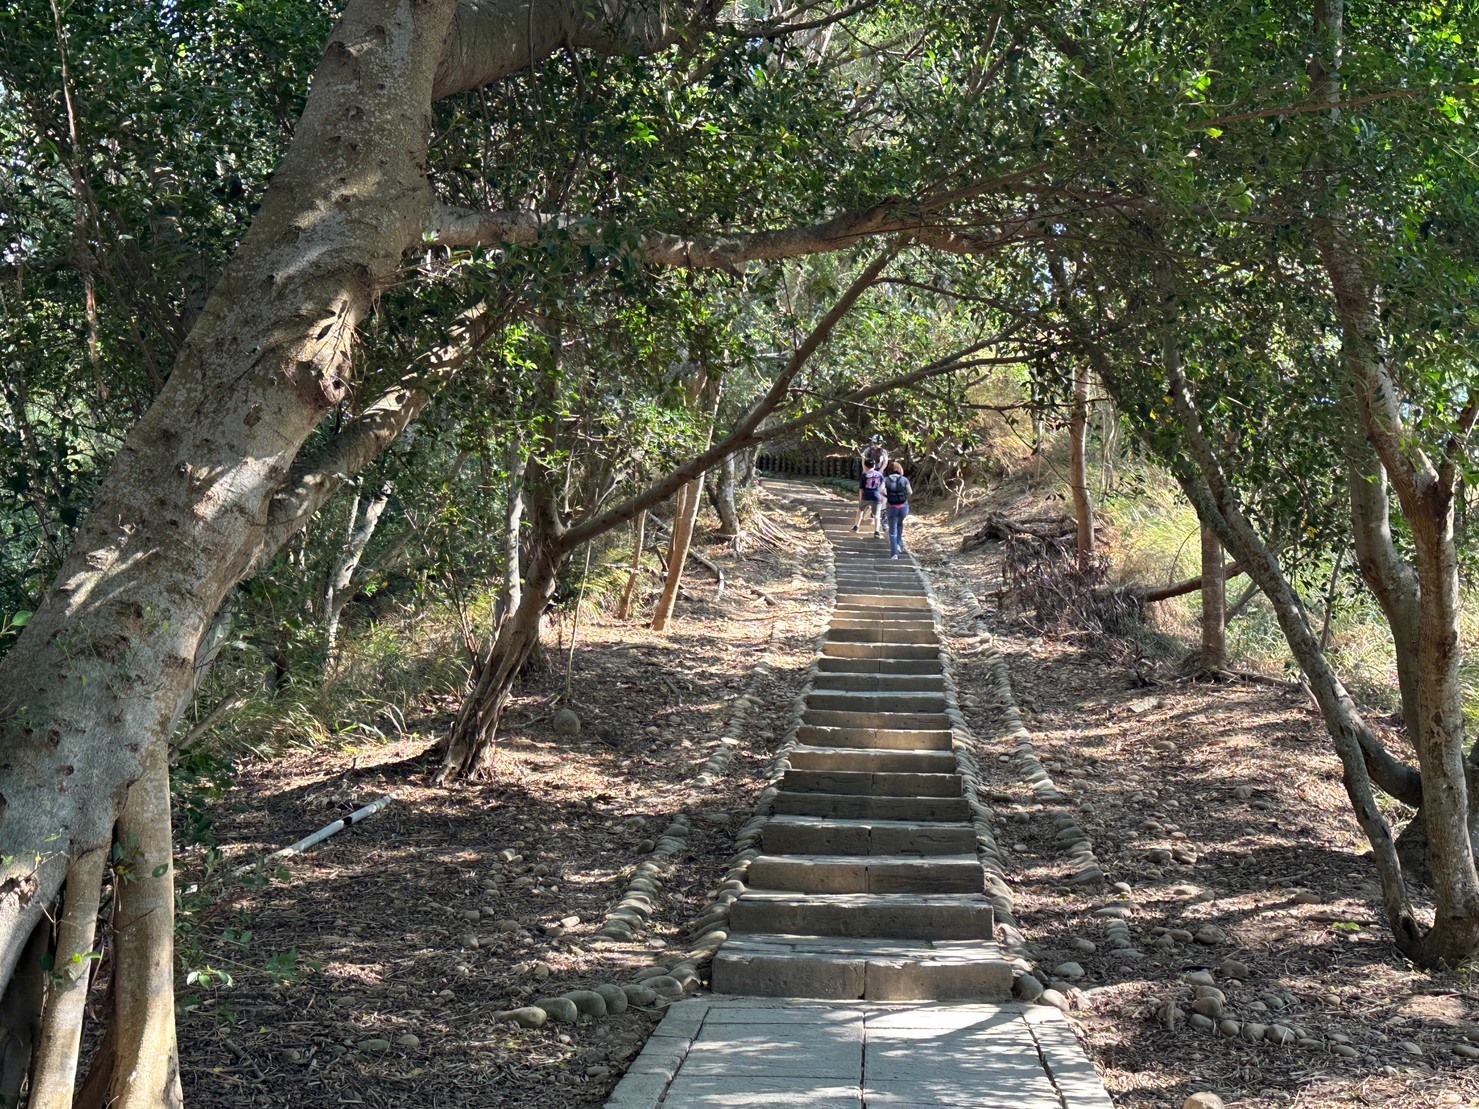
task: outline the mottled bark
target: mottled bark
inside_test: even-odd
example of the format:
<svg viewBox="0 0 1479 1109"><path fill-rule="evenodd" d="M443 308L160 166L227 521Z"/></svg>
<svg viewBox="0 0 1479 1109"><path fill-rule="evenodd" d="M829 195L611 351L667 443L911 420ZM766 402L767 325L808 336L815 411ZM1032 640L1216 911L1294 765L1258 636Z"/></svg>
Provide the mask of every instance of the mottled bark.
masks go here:
<svg viewBox="0 0 1479 1109"><path fill-rule="evenodd" d="M31 1076L28 1104L32 1109L71 1109L76 1078L85 1005L95 958L94 946L102 878L108 851L100 847L80 855L67 872L64 910L58 923L54 965L51 971Z"/></svg>
<svg viewBox="0 0 1479 1109"><path fill-rule="evenodd" d="M423 169L431 106L430 90L454 7L450 0L431 0L413 7L393 0L354 0L334 29L291 145L255 218L190 335L159 398L131 432L104 479L51 592L0 667L0 741L6 754L0 773L0 850L16 859L0 873L0 979L7 977L36 918L58 889L69 860L109 844L115 819L151 745L163 743L189 686L198 642L225 594L253 565L264 542L271 500L287 478L294 456L323 415L343 398L349 385L351 336L381 288L397 278L405 249L417 242L431 202Z"/></svg>
<svg viewBox="0 0 1479 1109"><path fill-rule="evenodd" d="M391 490L388 485L373 495L360 513L362 497L357 494L352 500L346 537L330 574L330 580L325 592L325 673L331 672L337 660L338 635L342 613L352 596L356 571L389 503Z"/></svg>
<svg viewBox="0 0 1479 1109"><path fill-rule="evenodd" d="M668 565L663 588L655 607L651 626L656 632L665 630L671 618L687 559L702 498L702 478L686 484L676 497L674 518L668 553Z"/></svg>
<svg viewBox="0 0 1479 1109"><path fill-rule="evenodd" d="M1204 523L1201 527L1201 597L1202 603L1201 626L1201 666L1204 672L1215 675L1227 669L1226 634L1226 582L1223 559L1223 549L1214 531Z"/></svg>
<svg viewBox="0 0 1479 1109"><path fill-rule="evenodd" d="M618 619L626 622L630 617L635 591L641 574L641 563L645 542L647 512L639 513L635 522L631 564L627 581L618 610Z"/></svg>
<svg viewBox="0 0 1479 1109"><path fill-rule="evenodd" d="M1326 221L1319 226L1318 243L1324 268L1334 290L1343 332L1342 358L1360 407L1365 433L1395 491L1412 534L1412 571L1417 584L1417 665L1418 731L1412 736L1422 778L1422 804L1435 906L1434 924L1421 943L1424 963L1455 966L1479 950L1479 879L1471 821L1470 779L1475 773L1467 758L1461 675L1459 555L1454 532L1454 503L1458 469L1450 457L1431 457L1414 443L1404 426L1402 407L1386 360L1377 299L1357 248L1340 227Z"/></svg>
<svg viewBox="0 0 1479 1109"><path fill-rule="evenodd" d="M1070 412L1070 488L1075 512L1077 565L1080 573L1087 573L1092 566L1095 552L1094 511L1087 477L1087 440L1090 369L1087 359L1080 359L1075 367L1074 382L1074 397Z"/></svg>

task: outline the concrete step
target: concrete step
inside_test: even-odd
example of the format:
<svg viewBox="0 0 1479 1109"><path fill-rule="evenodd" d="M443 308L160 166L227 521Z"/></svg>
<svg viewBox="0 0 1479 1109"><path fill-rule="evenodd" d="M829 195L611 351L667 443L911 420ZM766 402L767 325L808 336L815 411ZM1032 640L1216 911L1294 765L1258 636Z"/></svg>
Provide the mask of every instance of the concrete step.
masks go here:
<svg viewBox="0 0 1479 1109"><path fill-rule="evenodd" d="M851 674L819 673L813 681L813 690L838 691L849 691L867 693L906 692L944 692L944 682L942 673L922 674L900 674L886 672L870 674Z"/></svg>
<svg viewBox="0 0 1479 1109"><path fill-rule="evenodd" d="M829 630L834 632L845 630L866 630L871 629L888 633L902 632L913 633L922 631L931 632L935 631L933 622L924 620L883 620L869 617L851 618L835 614L829 624Z"/></svg>
<svg viewBox="0 0 1479 1109"><path fill-rule="evenodd" d="M930 607L927 596L923 595L916 597L888 597L867 593L852 592L839 585L834 601L837 606L846 607L872 607L886 609L907 609L929 611Z"/></svg>
<svg viewBox="0 0 1479 1109"><path fill-rule="evenodd" d="M939 645L939 639L932 625L928 627L910 628L889 628L881 627L859 628L829 628L826 637L826 643L928 644Z"/></svg>
<svg viewBox="0 0 1479 1109"><path fill-rule="evenodd" d="M851 771L800 769L794 767L786 771L780 784L780 791L792 793L828 793L883 797L913 798L954 797L964 796L959 774L952 771L941 773Z"/></svg>
<svg viewBox="0 0 1479 1109"><path fill-rule="evenodd" d="M941 675L941 668L937 658L921 659L882 659L821 657L818 661L819 674L865 674L874 675L882 673L901 675Z"/></svg>
<svg viewBox="0 0 1479 1109"><path fill-rule="evenodd" d="M797 741L808 746L869 750L902 750L953 751L952 735L947 727L921 728L864 728L823 724L803 723L797 730Z"/></svg>
<svg viewBox="0 0 1479 1109"><path fill-rule="evenodd" d="M746 880L750 889L822 893L980 893L983 889L983 872L977 857L973 853L909 857L838 854L800 854L762 855L749 863Z"/></svg>
<svg viewBox="0 0 1479 1109"><path fill-rule="evenodd" d="M814 687L808 696L806 707L810 710L840 712L898 714L943 713L945 709L945 696L943 691L889 689L881 690L839 690Z"/></svg>
<svg viewBox="0 0 1479 1109"><path fill-rule="evenodd" d="M808 707L803 713L802 724L853 729L926 730L948 729L950 725L949 719L944 713L876 712L848 711Z"/></svg>
<svg viewBox="0 0 1479 1109"><path fill-rule="evenodd" d="M934 660L938 666L939 646L929 644L840 642L831 640L824 642L822 653L823 657L884 660Z"/></svg>
<svg viewBox="0 0 1479 1109"><path fill-rule="evenodd" d="M955 773L956 767L955 754L949 750L882 750L860 749L852 750L810 745L793 748L787 757L792 768L800 770L825 771L845 771L941 774Z"/></svg>
<svg viewBox="0 0 1479 1109"><path fill-rule="evenodd" d="M796 793L783 790L776 795L774 811L778 814L806 815L829 818L876 819L918 821L968 821L972 813L965 797L912 797L810 792Z"/></svg>
<svg viewBox="0 0 1479 1109"><path fill-rule="evenodd" d="M930 939L992 939L994 925L992 907L982 894L861 893L812 894L778 891L749 890L729 906L732 931L756 933Z"/></svg>
<svg viewBox="0 0 1479 1109"><path fill-rule="evenodd" d="M1014 970L994 943L980 941L852 940L830 937L733 934L715 955L712 966L713 992L779 997L888 1001L935 1000L964 1001L1009 1001Z"/></svg>
<svg viewBox="0 0 1479 1109"><path fill-rule="evenodd" d="M803 854L922 856L963 854L975 851L975 831L970 823L876 819L827 818L799 815L775 815L762 828L761 845L770 854L796 853Z"/></svg>

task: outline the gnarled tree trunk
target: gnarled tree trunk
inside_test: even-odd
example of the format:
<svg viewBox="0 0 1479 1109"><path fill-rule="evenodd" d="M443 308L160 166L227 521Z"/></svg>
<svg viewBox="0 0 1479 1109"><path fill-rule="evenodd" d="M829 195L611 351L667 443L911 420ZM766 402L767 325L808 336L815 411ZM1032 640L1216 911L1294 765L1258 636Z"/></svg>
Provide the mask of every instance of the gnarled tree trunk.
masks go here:
<svg viewBox="0 0 1479 1109"><path fill-rule="evenodd" d="M443 761L436 779L442 782L474 776L487 770L492 760L494 738L515 683L538 644L541 618L555 592L558 574L570 552L563 542L564 530L545 472L539 466L530 466L528 488L531 494L529 554L518 605L501 619L489 649L471 677L470 688L444 746Z"/></svg>
<svg viewBox="0 0 1479 1109"><path fill-rule="evenodd" d="M741 532L736 502L736 460L731 454L713 472L714 480L707 485L710 501L720 521L720 535L727 538L737 538Z"/></svg>

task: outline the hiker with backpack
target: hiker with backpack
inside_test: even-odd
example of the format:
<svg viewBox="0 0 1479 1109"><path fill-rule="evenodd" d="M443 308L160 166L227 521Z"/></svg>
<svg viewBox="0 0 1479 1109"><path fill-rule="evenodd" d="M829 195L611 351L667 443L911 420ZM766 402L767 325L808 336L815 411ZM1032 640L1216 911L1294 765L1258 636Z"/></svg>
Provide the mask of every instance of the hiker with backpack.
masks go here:
<svg viewBox="0 0 1479 1109"><path fill-rule="evenodd" d="M883 487L889 531L891 558L897 560L903 551L903 533L904 521L909 512L909 499L913 492L909 480L904 476L902 465L896 461L889 465L889 471L883 482Z"/></svg>
<svg viewBox="0 0 1479 1109"><path fill-rule="evenodd" d="M851 531L857 532L866 515L872 516L874 537L880 537L881 508L883 500L881 489L884 478L884 471L889 456L881 436L874 434L862 454L862 474L860 478L860 490L858 518Z"/></svg>

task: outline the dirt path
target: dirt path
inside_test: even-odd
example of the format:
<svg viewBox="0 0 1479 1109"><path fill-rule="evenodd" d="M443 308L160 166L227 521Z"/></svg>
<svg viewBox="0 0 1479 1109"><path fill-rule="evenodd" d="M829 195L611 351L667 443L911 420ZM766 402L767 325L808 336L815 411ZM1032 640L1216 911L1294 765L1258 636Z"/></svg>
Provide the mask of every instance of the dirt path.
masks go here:
<svg viewBox="0 0 1479 1109"><path fill-rule="evenodd" d="M1098 888L1075 887L1054 826L1001 747L992 782L1000 844L1007 851L1019 919L1041 967L1077 962L1084 972L1070 995L1085 1041L1118 1106L1176 1108L1193 1091L1212 1090L1238 1109L1319 1109L1342 1104L1418 1107L1479 1103L1479 1066L1459 1052L1479 1054L1479 990L1470 975L1416 973L1395 953L1381 920L1377 890L1321 721L1305 697L1258 685L1176 682L1146 689L1122 646L1098 637L1039 632L997 615L987 595L1001 584L998 546L959 555L959 541L991 504L959 520L935 519L939 549L916 548L947 608L968 709L981 737L991 737L1001 722L989 695L994 677L978 651L987 628L1009 664L1016 697L1040 759L1090 840L1108 881ZM1234 1038L1190 1026L1192 987L1186 975L1206 971L1224 1000L1204 1007L1246 1024L1287 1026L1323 1043L1319 1049ZM1110 912L1127 921L1133 946L1127 952L1112 945ZM987 598L988 619L978 628L965 590Z"/></svg>
<svg viewBox="0 0 1479 1109"><path fill-rule="evenodd" d="M405 791L385 812L296 860L264 888L204 880L206 853L195 849L182 859L183 963L195 976L181 993L180 1033L185 1095L193 1106L599 1106L661 1013L635 1007L615 1018L529 1031L493 1021L494 1012L538 996L630 976L662 959L723 876L736 830L753 804L757 780L811 655L815 601L823 594L821 540L810 519L770 501L764 511L790 540L786 550L752 549L739 559L711 549L731 580L717 604L712 581L696 571L670 634L588 617L580 628L571 701L585 722L578 740L557 739L550 729L551 699L564 688L564 659L524 681L510 710L493 780L454 790L430 789L423 778L454 705L434 701L407 707L407 733L391 743L292 753L239 765L235 787L207 809L222 855L210 865L219 870L305 834L395 787ZM658 898L652 924L630 943L602 944L595 936L634 868L675 813L688 811L693 829ZM769 651L774 669L760 686L743 745L722 781L707 791L691 785L756 664Z"/></svg>

